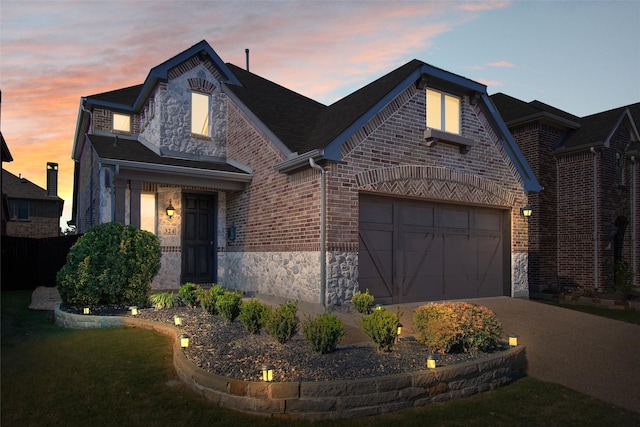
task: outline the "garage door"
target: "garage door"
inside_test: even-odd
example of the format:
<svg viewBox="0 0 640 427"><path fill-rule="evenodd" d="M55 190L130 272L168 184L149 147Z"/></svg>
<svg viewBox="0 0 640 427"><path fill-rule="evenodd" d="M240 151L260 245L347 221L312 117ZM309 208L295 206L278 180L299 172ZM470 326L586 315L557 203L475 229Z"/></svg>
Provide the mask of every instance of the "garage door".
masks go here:
<svg viewBox="0 0 640 427"><path fill-rule="evenodd" d="M361 195L359 210L359 285L361 290L368 289L381 304L510 295L509 267L508 229L508 213L503 210L429 202Z"/></svg>

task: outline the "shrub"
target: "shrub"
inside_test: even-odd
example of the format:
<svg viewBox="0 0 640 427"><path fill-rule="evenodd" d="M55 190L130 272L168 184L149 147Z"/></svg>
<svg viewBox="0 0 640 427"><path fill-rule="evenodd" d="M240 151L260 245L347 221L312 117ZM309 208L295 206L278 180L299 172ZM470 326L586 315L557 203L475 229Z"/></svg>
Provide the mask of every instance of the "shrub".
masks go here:
<svg viewBox="0 0 640 427"><path fill-rule="evenodd" d="M433 350L442 353L455 352L476 353L480 351L489 351L500 347L502 327L495 315L490 309L467 303L448 302L450 303L431 303L420 307L414 311L413 318L417 340Z"/></svg>
<svg viewBox="0 0 640 427"><path fill-rule="evenodd" d="M105 304L146 305L151 288L151 281L160 269L161 250L158 238L151 233L128 225L113 222L98 225L88 230L70 250L65 264L57 274L58 290L63 302L70 305Z"/></svg>
<svg viewBox="0 0 640 427"><path fill-rule="evenodd" d="M299 323L299 319L297 315L297 301L291 301L293 302L282 303L279 307L272 311L266 322L266 327L269 334L276 339L279 343L284 344L294 336L298 329Z"/></svg>
<svg viewBox="0 0 640 427"><path fill-rule="evenodd" d="M199 286L192 283L188 282L180 286L178 293L183 303L189 307L196 307L204 293L203 289Z"/></svg>
<svg viewBox="0 0 640 427"><path fill-rule="evenodd" d="M630 294L633 289L633 285L634 271L628 263L624 261L617 261L615 265L615 285L616 291L624 296Z"/></svg>
<svg viewBox="0 0 640 427"><path fill-rule="evenodd" d="M239 321L251 334L258 334L262 327L264 327L269 315L271 314L271 310L269 306L254 299L250 299L250 300L241 304L240 308Z"/></svg>
<svg viewBox="0 0 640 427"><path fill-rule="evenodd" d="M216 302L219 296L225 292L221 286L215 284L208 290L203 291L200 297L200 304L202 308L210 314L214 315L218 313L216 307Z"/></svg>
<svg viewBox="0 0 640 427"><path fill-rule="evenodd" d="M397 329L399 325L399 316L383 308L379 309L373 310L371 314L362 317L361 321L363 330L376 346L378 351L386 352L391 351L397 339Z"/></svg>
<svg viewBox="0 0 640 427"><path fill-rule="evenodd" d="M225 291L220 295L218 296L215 303L215 307L218 314L228 322L233 322L238 316L240 312L242 294L236 291Z"/></svg>
<svg viewBox="0 0 640 427"><path fill-rule="evenodd" d="M302 327L302 331L305 341L310 345L313 350L322 354L326 354L334 351L339 341L344 335L344 330L342 321L332 314L326 314L313 318L306 317Z"/></svg>
<svg viewBox="0 0 640 427"><path fill-rule="evenodd" d="M356 310L361 313L365 314L369 314L374 304L374 296L370 295L368 288L364 293L358 291L356 292L351 299L351 302Z"/></svg>
<svg viewBox="0 0 640 427"><path fill-rule="evenodd" d="M166 292L160 292L151 296L150 300L156 309L170 308L180 306L181 304L181 300L179 296L172 293Z"/></svg>

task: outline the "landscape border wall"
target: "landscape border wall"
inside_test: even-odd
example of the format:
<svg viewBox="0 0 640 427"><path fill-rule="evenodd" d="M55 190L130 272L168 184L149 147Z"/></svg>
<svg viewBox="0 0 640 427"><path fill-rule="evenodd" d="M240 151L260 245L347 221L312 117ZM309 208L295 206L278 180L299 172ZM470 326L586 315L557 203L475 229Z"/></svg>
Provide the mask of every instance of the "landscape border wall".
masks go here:
<svg viewBox="0 0 640 427"><path fill-rule="evenodd" d="M527 365L524 346L519 346L472 361L432 369L392 375L353 380L285 382L256 382L232 379L211 373L197 366L186 357L180 345L179 335L183 332L174 326L127 316L107 316L81 315L63 312L57 303L54 311L56 324L64 327L80 329L110 327L126 327L150 329L170 337L173 341L173 364L180 379L192 389L210 401L224 407L243 412L268 416L281 416L310 419L335 419L367 416L469 396L508 384L526 375Z"/></svg>

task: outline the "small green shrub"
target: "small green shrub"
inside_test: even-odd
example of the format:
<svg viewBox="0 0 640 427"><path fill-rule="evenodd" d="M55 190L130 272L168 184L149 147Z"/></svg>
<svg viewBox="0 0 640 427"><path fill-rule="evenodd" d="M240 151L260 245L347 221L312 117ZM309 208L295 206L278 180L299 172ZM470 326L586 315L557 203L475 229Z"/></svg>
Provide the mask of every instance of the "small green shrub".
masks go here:
<svg viewBox="0 0 640 427"><path fill-rule="evenodd" d="M271 313L271 310L269 306L254 299L249 299L251 300L242 303L240 307L240 313L238 317L239 321L250 333L255 334L259 333L260 331L265 325L268 318Z"/></svg>
<svg viewBox="0 0 640 427"><path fill-rule="evenodd" d="M306 317L302 327L302 331L305 341L310 345L313 350L322 354L327 354L333 352L341 338L345 335L342 321L332 314L325 314L314 318Z"/></svg>
<svg viewBox="0 0 640 427"><path fill-rule="evenodd" d="M203 289L199 286L192 283L188 282L180 286L178 293L183 303L189 307L196 307L204 293Z"/></svg>
<svg viewBox="0 0 640 427"><path fill-rule="evenodd" d="M269 334L276 339L279 343L283 344L292 338L298 330L299 323L299 319L297 315L297 301L291 301L293 302L282 303L279 307L272 311L266 322L266 327Z"/></svg>
<svg viewBox="0 0 640 427"><path fill-rule="evenodd" d="M446 303L432 303L422 306L415 310L413 316L414 328L416 332L416 339L434 351L442 353L457 352L474 353L493 350L500 346L502 327L493 312L487 308L468 303L450 302Z"/></svg>
<svg viewBox="0 0 640 427"><path fill-rule="evenodd" d="M617 261L615 265L615 287L617 292L622 295L625 296L629 295L632 291L634 286L633 285L634 271L628 263L624 261Z"/></svg>
<svg viewBox="0 0 640 427"><path fill-rule="evenodd" d="M358 291L356 292L351 299L351 302L356 310L360 313L367 314L371 313L372 308L374 304L374 296L370 294L368 288L364 293Z"/></svg>
<svg viewBox="0 0 640 427"><path fill-rule="evenodd" d="M59 293L64 304L75 305L119 304L143 306L147 304L153 278L160 269L161 250L158 238L151 233L128 225L113 222L98 225L88 230L70 250L65 264L56 276Z"/></svg>
<svg viewBox="0 0 640 427"><path fill-rule="evenodd" d="M160 292L151 296L150 300L156 309L170 308L180 306L181 304L181 300L179 296L169 292Z"/></svg>
<svg viewBox="0 0 640 427"><path fill-rule="evenodd" d="M240 312L242 300L242 294L236 291L226 291L217 297L215 304L216 310L220 316L228 322L233 322L238 316Z"/></svg>
<svg viewBox="0 0 640 427"><path fill-rule="evenodd" d="M363 316L361 321L363 330L376 346L378 351L385 352L391 351L397 339L397 329L400 323L399 316L383 308L371 311L371 314Z"/></svg>
<svg viewBox="0 0 640 427"><path fill-rule="evenodd" d="M200 297L200 304L202 308L210 314L214 315L218 314L216 307L216 302L219 296L225 292L221 286L215 284L208 290L203 291Z"/></svg>

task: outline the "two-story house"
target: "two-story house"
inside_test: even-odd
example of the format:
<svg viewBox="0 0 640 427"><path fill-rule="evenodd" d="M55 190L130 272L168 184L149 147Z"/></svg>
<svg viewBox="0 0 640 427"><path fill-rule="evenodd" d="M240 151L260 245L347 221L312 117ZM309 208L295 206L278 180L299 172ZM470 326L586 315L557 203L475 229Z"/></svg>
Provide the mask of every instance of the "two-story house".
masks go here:
<svg viewBox="0 0 640 427"><path fill-rule="evenodd" d="M219 283L225 287L326 304L340 304L358 290L368 289L382 303L505 295L527 297L528 227L521 210L541 187L488 96L484 85L414 59L328 107L236 66L223 62L205 40L150 70L143 84L81 98L72 156L75 162L73 221L81 233L92 225L113 220L128 223L158 234L163 252L161 269L152 286L157 289L178 287L182 282Z"/></svg>
<svg viewBox="0 0 640 427"><path fill-rule="evenodd" d="M544 187L544 191L530 195L530 203L537 215L531 218L529 234L529 280L532 290L539 291L577 286L595 291L614 286L615 266L618 261L624 261L637 273L640 266L640 209L638 160L640 153L640 140L638 132L640 121L640 103L630 105L583 117L578 117L537 101L525 102L501 93L491 97L532 169Z"/></svg>

